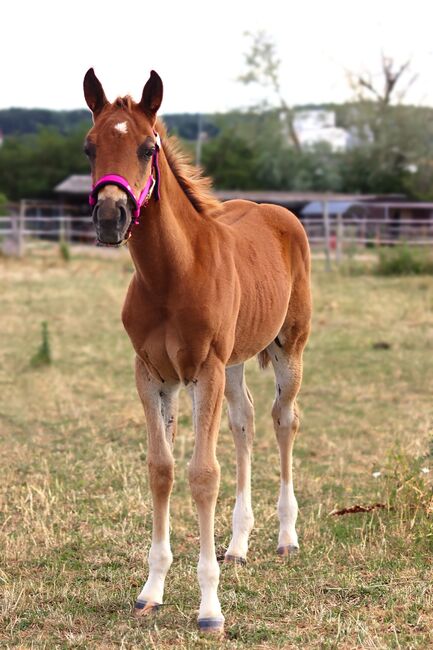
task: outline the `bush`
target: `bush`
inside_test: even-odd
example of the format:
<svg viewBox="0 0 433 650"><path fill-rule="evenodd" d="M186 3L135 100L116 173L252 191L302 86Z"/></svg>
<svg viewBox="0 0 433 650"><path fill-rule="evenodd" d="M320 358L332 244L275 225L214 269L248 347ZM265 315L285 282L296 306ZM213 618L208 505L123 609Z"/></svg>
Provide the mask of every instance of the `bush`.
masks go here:
<svg viewBox="0 0 433 650"><path fill-rule="evenodd" d="M433 274L433 258L425 251L421 251L415 248L412 248L406 245L397 245L393 248L389 249L381 249L379 252L379 257L376 271L378 275L410 275Z"/></svg>
<svg viewBox="0 0 433 650"><path fill-rule="evenodd" d="M42 338L41 343L39 348L32 358L31 357L30 365L35 368L51 364L52 360L51 352L50 337L48 328L48 324L45 320L42 324Z"/></svg>
<svg viewBox="0 0 433 650"><path fill-rule="evenodd" d="M7 213L7 199L6 195L1 192L0 193L0 216L5 216Z"/></svg>
<svg viewBox="0 0 433 650"><path fill-rule="evenodd" d="M59 252L61 257L65 262L69 262L71 259L71 252L69 244L66 241L62 240L59 245Z"/></svg>
<svg viewBox="0 0 433 650"><path fill-rule="evenodd" d="M384 473L384 485L388 507L401 512L406 512L408 522L412 518L410 514L418 510L423 510L429 515L433 514L433 488L431 472L433 438L431 439L427 453L417 458L411 456L396 447L389 455L387 464Z"/></svg>

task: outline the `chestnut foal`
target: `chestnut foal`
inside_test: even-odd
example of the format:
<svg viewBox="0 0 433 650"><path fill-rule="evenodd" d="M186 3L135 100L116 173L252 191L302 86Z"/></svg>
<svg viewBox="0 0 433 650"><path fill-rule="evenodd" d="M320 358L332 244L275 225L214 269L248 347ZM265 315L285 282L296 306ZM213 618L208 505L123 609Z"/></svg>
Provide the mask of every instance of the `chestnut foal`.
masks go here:
<svg viewBox="0 0 433 650"><path fill-rule="evenodd" d="M188 387L192 400L195 447L189 467L190 488L197 507L200 533L200 552L197 572L202 595L197 623L202 631L222 632L224 620L217 593L219 571L214 544L214 516L220 477L216 448L224 393L228 404L229 424L234 437L237 463L237 485L232 537L224 560L244 563L253 522L251 502L251 451L254 432L253 403L244 378L244 362L257 354L262 368L271 361L276 375L276 393L272 413L281 459L281 481L278 505L279 522L278 554L286 555L299 549L296 531L297 505L292 483L292 449L299 422L295 401L301 383L303 350L309 334L311 312L309 247L303 227L293 214L276 205L259 205L241 199L220 204L211 194L209 182L187 163L172 139L167 138L162 123L155 118L164 94L160 77L153 70L138 103L125 96L110 104L92 68L84 78L84 94L95 121L86 139L85 150L90 160L94 185L90 199L98 241L102 245L119 245L127 240L135 268L121 316L136 353L136 383L147 421L149 482L153 501L153 529L149 560L149 575L135 605L136 615L147 615L162 603L165 578L172 561L169 537L169 500L174 478L173 444L176 431L178 392L182 384Z"/></svg>

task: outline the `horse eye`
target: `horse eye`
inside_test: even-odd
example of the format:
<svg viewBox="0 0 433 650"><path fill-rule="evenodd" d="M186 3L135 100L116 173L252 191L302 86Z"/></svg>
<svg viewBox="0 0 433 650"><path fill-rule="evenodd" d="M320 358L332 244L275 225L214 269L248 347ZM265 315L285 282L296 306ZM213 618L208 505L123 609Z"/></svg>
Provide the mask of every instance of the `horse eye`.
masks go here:
<svg viewBox="0 0 433 650"><path fill-rule="evenodd" d="M137 153L138 153L138 157L142 159L149 159L153 154L155 150L155 147L150 147L152 148L141 146L143 147L139 147Z"/></svg>
<svg viewBox="0 0 433 650"><path fill-rule="evenodd" d="M84 154L89 158L93 158L95 155L95 149L94 145L92 146L93 145L89 143L85 143L84 146L83 151L84 149Z"/></svg>

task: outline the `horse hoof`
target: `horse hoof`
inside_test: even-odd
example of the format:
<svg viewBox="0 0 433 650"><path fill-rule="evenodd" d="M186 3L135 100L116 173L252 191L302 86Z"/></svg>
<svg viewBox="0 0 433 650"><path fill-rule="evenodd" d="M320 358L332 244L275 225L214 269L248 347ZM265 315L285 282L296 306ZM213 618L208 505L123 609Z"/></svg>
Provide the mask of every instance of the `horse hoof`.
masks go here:
<svg viewBox="0 0 433 650"><path fill-rule="evenodd" d="M201 633L218 635L222 635L224 631L224 618L209 617L209 618L198 619L198 626Z"/></svg>
<svg viewBox="0 0 433 650"><path fill-rule="evenodd" d="M160 608L160 604L152 602L144 601L137 600L134 606L133 615L138 618L140 618L149 614L157 612Z"/></svg>
<svg viewBox="0 0 433 650"><path fill-rule="evenodd" d="M246 558L239 556L232 555L228 554L230 555L225 555L224 559L224 563L227 564L238 564L244 566L246 565Z"/></svg>
<svg viewBox="0 0 433 650"><path fill-rule="evenodd" d="M285 546L279 546L276 553L282 557L288 557L297 554L299 551L299 547L295 545L287 545Z"/></svg>

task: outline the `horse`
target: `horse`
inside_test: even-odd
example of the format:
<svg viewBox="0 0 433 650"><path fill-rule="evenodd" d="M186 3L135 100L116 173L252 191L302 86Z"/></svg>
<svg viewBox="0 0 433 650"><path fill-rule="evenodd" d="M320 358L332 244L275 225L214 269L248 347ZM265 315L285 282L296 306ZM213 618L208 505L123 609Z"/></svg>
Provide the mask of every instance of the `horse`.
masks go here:
<svg viewBox="0 0 433 650"><path fill-rule="evenodd" d="M261 368L272 364L277 382L272 417L280 454L280 486L277 509L279 518L278 554L286 557L299 549L295 526L298 510L292 479L292 450L299 423L296 399L302 380L302 354L309 335L311 315L310 254L305 230L297 217L281 206L255 203L244 200L218 201L212 192L210 180L192 166L173 137L168 137L162 121L156 116L163 98L163 83L153 69L137 104L129 95L110 103L92 67L84 77L84 96L93 116L93 125L86 137L84 149L90 161L93 184L90 200L98 245L115 246L127 243L135 268L122 309L122 320L136 354L135 373L137 390L143 406L148 432L147 463L153 506L153 529L148 561L148 577L133 608L136 616L146 616L162 605L165 579L173 559L169 537L169 501L174 478L173 446L176 434L179 389L185 386L191 395L195 443L188 469L189 484L198 515L200 546L197 573L201 596L197 625L203 633L223 633L225 620L218 597L219 567L215 552L214 520L220 477L216 446L224 395L227 401L229 425L233 435L236 457L236 499L233 514L231 540L223 561L245 564L249 537L254 521L251 500L251 461L254 426L253 401L245 381L244 362L257 355Z"/></svg>

